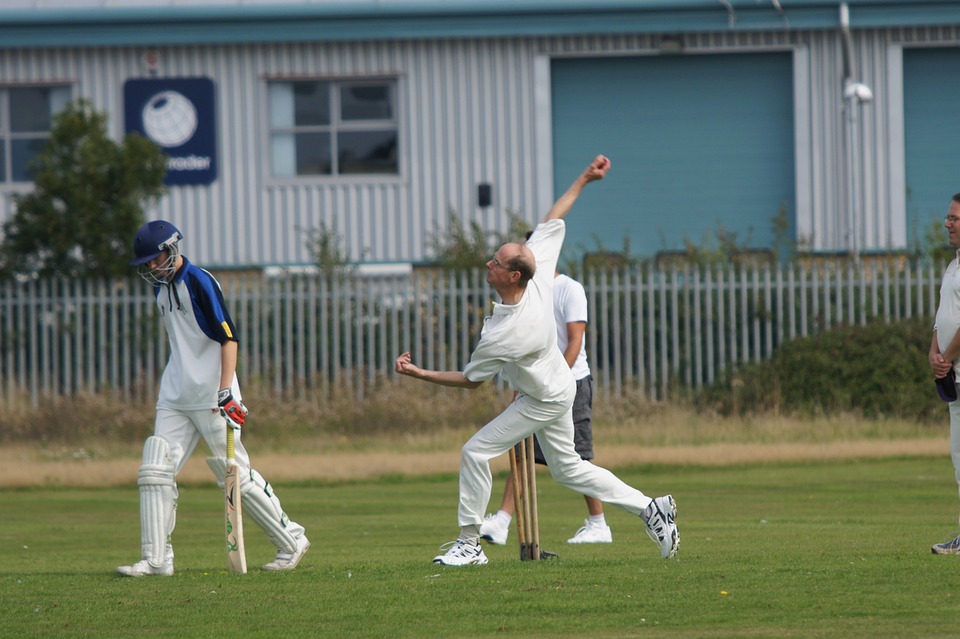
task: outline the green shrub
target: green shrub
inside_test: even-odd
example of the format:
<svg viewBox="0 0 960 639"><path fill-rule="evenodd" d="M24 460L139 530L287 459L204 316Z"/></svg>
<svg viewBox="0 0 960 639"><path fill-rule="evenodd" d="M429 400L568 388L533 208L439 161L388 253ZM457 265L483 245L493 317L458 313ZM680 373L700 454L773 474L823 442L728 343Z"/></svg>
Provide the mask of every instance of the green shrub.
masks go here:
<svg viewBox="0 0 960 639"><path fill-rule="evenodd" d="M862 326L842 326L816 335L786 342L772 360L742 366L699 396L702 405L726 415L745 415L771 411L806 416L850 412L867 417L909 418L926 422L946 420L945 406L936 393L927 361L927 354L932 334L932 322L925 317L891 323L878 321Z"/></svg>

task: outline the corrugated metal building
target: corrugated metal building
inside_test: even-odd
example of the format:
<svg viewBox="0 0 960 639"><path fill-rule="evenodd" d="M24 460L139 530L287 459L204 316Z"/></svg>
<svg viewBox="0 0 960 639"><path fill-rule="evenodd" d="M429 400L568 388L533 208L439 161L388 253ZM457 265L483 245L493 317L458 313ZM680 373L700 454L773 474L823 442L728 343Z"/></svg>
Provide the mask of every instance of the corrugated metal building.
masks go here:
<svg viewBox="0 0 960 639"><path fill-rule="evenodd" d="M941 218L951 195L960 189L957 149L960 138L960 3L934 0L467 0L349 0L272 2L153 0L0 0L0 221L11 216L11 194L31 187L24 163L41 143L51 114L69 98L86 97L109 114L112 135L140 129L165 146L172 157L169 193L149 216L170 218L183 228L190 257L211 267L309 264L305 236L322 224L342 237L350 259L363 262L420 262L431 260L430 234L444 232L450 212L493 231L506 232L512 212L533 223L592 156L601 151L614 159L614 170L602 187L587 192L569 220L568 250L621 249L626 239L634 255L674 250L721 230L737 234L739 244L763 248L777 241L770 219L784 212L790 237L814 251L902 251Z"/></svg>

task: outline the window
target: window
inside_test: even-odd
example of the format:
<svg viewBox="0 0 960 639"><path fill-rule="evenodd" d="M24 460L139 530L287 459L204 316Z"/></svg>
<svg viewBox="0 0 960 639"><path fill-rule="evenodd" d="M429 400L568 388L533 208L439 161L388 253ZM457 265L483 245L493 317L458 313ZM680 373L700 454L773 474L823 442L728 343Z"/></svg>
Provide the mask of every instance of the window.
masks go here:
<svg viewBox="0 0 960 639"><path fill-rule="evenodd" d="M303 176L398 175L398 138L396 114L396 82L391 80L361 81L316 80L272 82L268 84L270 130L270 151L272 176L282 178Z"/></svg>
<svg viewBox="0 0 960 639"><path fill-rule="evenodd" d="M53 118L58 112L64 109L71 98L70 86L34 86L30 87L0 87L0 183L33 181L29 164L43 148L49 136Z"/></svg>

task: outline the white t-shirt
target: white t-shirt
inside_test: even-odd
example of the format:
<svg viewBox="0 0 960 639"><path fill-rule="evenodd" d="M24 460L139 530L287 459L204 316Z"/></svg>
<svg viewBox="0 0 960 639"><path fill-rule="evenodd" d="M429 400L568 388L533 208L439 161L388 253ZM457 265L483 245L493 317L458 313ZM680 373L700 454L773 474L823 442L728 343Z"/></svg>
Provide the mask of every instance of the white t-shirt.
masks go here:
<svg viewBox="0 0 960 639"><path fill-rule="evenodd" d="M499 374L512 389L544 402L564 401L575 395L575 380L557 345L557 339L553 309L553 278L565 234L565 223L561 220L552 220L537 226L527 243L536 260L536 270L517 305L506 305L494 302L492 315L485 318L479 343L463 373L466 378L476 382L489 380Z"/></svg>
<svg viewBox="0 0 960 639"><path fill-rule="evenodd" d="M567 324L575 322L588 322L588 303L582 284L566 275L560 274L554 278L554 309L557 334L557 346L561 353L565 352L568 345ZM590 375L585 346L586 338L581 341L580 351L571 369L575 379L580 380Z"/></svg>
<svg viewBox="0 0 960 639"><path fill-rule="evenodd" d="M960 328L960 251L958 251L957 259L951 261L947 267L942 280L940 291L940 300L936 316L936 322L934 327L937 332L938 347L941 353L946 350ZM960 362L954 364L955 371L960 375Z"/></svg>

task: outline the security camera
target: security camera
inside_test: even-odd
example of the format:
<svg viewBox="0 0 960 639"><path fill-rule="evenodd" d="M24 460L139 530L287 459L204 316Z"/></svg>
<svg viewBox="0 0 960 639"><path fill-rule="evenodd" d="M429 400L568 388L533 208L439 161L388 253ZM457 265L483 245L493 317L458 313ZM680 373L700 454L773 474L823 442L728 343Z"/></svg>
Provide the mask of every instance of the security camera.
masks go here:
<svg viewBox="0 0 960 639"><path fill-rule="evenodd" d="M855 99L862 103L872 102L873 98L873 94L870 88L866 85L862 83L848 83L845 88L844 93L844 99Z"/></svg>

